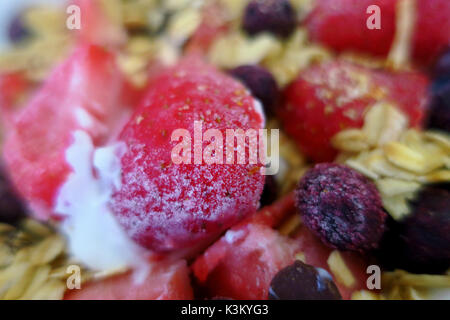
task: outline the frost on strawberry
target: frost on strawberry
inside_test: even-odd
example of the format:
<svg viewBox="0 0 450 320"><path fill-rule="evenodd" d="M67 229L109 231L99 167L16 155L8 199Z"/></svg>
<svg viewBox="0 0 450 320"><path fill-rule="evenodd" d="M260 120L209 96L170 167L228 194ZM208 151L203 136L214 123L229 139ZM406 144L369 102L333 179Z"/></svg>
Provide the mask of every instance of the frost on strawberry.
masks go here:
<svg viewBox="0 0 450 320"><path fill-rule="evenodd" d="M115 65L114 56L98 47L89 45L85 45L77 48L70 57L53 71L44 85L38 90L25 107L17 113L5 143L4 154L13 182L20 193L28 202L34 214L43 219L47 218L52 214L55 198L61 185L65 181L70 169L65 159L65 151L72 141L72 133L78 129L86 130L98 146L106 142L122 116L128 112L120 100L123 81L122 76Z"/></svg>
<svg viewBox="0 0 450 320"><path fill-rule="evenodd" d="M212 240L225 230L255 211L258 205L265 178L259 173L260 165L249 163L248 156L245 164L225 164L225 154L216 156L224 162L220 164L195 163L194 158L194 139L198 139L194 130L195 122L201 125L200 136L208 129L215 129L225 137L227 129L260 129L263 125L263 118L256 108L254 99L240 83L208 66L194 59L187 59L174 68L169 70L152 80L143 102L132 117L120 135L120 140L127 144L128 150L122 159L122 187L114 196L111 205L116 216L131 237L142 246L161 252L190 248ZM190 152L184 153L190 160L190 165L186 162L175 164L172 159L172 151L180 142L179 138L172 140L172 133L179 129L186 130L192 140ZM206 148L212 143L205 138L200 147ZM225 138L221 142L225 148Z"/></svg>
<svg viewBox="0 0 450 320"><path fill-rule="evenodd" d="M360 128L363 124L363 117L366 111L378 101L385 100L393 103L408 116L410 125L414 127L421 126L424 120L424 116L428 101L427 87L428 79L420 73L406 72L400 72L396 73L372 69L343 61L337 60L313 66L302 72L299 76L285 91L285 103L280 115L286 132L294 138L302 151L313 160L319 162L332 161L337 154L330 144L332 137L342 130L350 128Z"/></svg>

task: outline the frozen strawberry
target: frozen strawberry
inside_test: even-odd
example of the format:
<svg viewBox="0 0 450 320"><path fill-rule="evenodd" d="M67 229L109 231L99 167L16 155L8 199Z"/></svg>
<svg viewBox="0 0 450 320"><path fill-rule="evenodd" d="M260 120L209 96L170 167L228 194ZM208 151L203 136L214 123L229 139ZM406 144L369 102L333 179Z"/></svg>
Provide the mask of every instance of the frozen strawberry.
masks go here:
<svg viewBox="0 0 450 320"><path fill-rule="evenodd" d="M133 278L133 274L129 273L112 277L99 281L91 282L86 284L79 290L68 290L64 298L66 300L186 300L193 299L193 295L192 288L190 284L189 271L185 261L177 261L179 262L169 264L163 263L152 267L152 271L142 283Z"/></svg>
<svg viewBox="0 0 450 320"><path fill-rule="evenodd" d="M78 40L84 43L89 43L109 47L123 44L126 40L126 34L120 23L120 16L115 16L115 13L108 9L106 2L101 0L72 0L72 3L80 8L80 29L76 29ZM75 14L71 10L70 14ZM68 22L72 22L70 19Z"/></svg>
<svg viewBox="0 0 450 320"><path fill-rule="evenodd" d="M315 8L307 18L306 24L312 40L320 42L338 51L353 50L372 53L371 54L384 56L388 53L395 34L395 14L396 0L360 0L356 1L348 0L317 0ZM382 28L370 30L367 26L367 20L370 16L366 13L368 6L375 5L379 6L382 16Z"/></svg>
<svg viewBox="0 0 450 320"><path fill-rule="evenodd" d="M194 274L202 287L204 287L210 296L224 296L240 300L267 299L270 282L278 271L294 262L298 246L296 242L280 235L269 227L259 224L247 224L247 225L234 228L228 231L225 236L208 249L203 255L196 260L192 267Z"/></svg>
<svg viewBox="0 0 450 320"><path fill-rule="evenodd" d="M65 62L54 70L45 83L32 98L24 108L19 111L9 132L4 149L4 155L12 180L20 194L28 201L35 214L42 218L48 218L52 211L56 194L59 188L66 178L70 170L65 160L65 150L71 144L73 132L79 128L89 133L97 145L104 143L110 135L117 122L121 121L120 117L128 112L121 101L123 79L115 64L114 56L97 46L80 46Z"/></svg>
<svg viewBox="0 0 450 320"><path fill-rule="evenodd" d="M431 1L416 1L417 5L417 20L414 34L413 45L413 57L417 60L428 65L450 44L450 2L447 0L435 0Z"/></svg>
<svg viewBox="0 0 450 320"><path fill-rule="evenodd" d="M256 210L264 184L264 177L260 173L261 164L252 164L247 155L241 165L234 159L226 159L227 149L226 137L235 129L259 131L263 124L263 119L253 98L239 82L194 59L188 59L152 80L142 103L120 135L120 139L129 147L122 159L122 187L114 196L111 205L119 221L135 241L143 246L161 252L192 248L215 237ZM249 143L238 148L240 156L250 151Z"/></svg>
<svg viewBox="0 0 450 320"><path fill-rule="evenodd" d="M2 112L11 111L23 97L30 85L26 78L20 73L10 73L6 74L0 75L0 109Z"/></svg>
<svg viewBox="0 0 450 320"><path fill-rule="evenodd" d="M391 73L379 70L374 70L347 62L337 60L309 68L300 74L299 78L290 85L285 91L285 105L280 114L285 130L294 138L303 152L313 160L319 162L332 161L337 153L330 144L330 139L340 131L349 128L360 128L363 124L363 117L368 108L380 100L387 100L395 104L409 117L410 125L414 127L422 125L428 98L427 93L428 79L420 74L407 72Z"/></svg>
<svg viewBox="0 0 450 320"><path fill-rule="evenodd" d="M355 50L381 56L386 56L390 49L396 33L396 8L399 0L361 0L357 1L347 0L317 0L315 8L307 19L307 27L313 40L320 42L338 51ZM450 43L450 22L448 18L450 11L450 2L446 0L435 0L431 1L417 1L417 18L413 36L413 55L419 62L430 63L443 48ZM380 8L381 20L381 29L368 29L367 24L370 14L366 14L368 6L376 5Z"/></svg>

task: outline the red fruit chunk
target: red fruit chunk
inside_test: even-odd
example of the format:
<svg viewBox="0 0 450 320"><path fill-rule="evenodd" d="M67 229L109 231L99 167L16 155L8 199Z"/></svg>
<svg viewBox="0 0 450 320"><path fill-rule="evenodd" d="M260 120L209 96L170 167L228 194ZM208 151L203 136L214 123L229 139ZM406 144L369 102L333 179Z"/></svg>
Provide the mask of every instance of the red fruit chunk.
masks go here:
<svg viewBox="0 0 450 320"><path fill-rule="evenodd" d="M293 240L283 236L268 226L279 221L283 217L295 211L293 196L289 195L270 207L265 208L229 231L193 263L192 267L194 275L199 283L211 297L218 296L224 296L236 299L267 299L270 282L277 272L294 262L297 253L303 254L307 264L330 271L327 261L332 250L327 247L302 224ZM366 282L366 262L358 254L350 253L341 253L345 262L355 279L354 285L347 287L334 279L344 299L349 299L354 291L365 288Z"/></svg>
<svg viewBox="0 0 450 320"><path fill-rule="evenodd" d="M85 43L89 43L108 47L115 46L125 43L126 39L126 35L125 31L110 11L109 12L105 5L106 2L101 0L74 0L71 2L80 8L81 22L81 28L77 31L78 41Z"/></svg>
<svg viewBox="0 0 450 320"><path fill-rule="evenodd" d="M274 228L278 227L281 222L291 214L295 214L295 209L294 204L295 202L294 195L293 193L286 196L269 206L263 208L243 221L242 221L241 225L244 225L248 223L255 223L264 225L270 227Z"/></svg>
<svg viewBox="0 0 450 320"><path fill-rule="evenodd" d="M227 13L220 3L216 1L212 1L207 3L203 9L202 14L202 22L186 45L186 53L206 54L214 41L219 35L227 31L230 22L227 19Z"/></svg>
<svg viewBox="0 0 450 320"><path fill-rule="evenodd" d="M354 50L381 56L386 56L390 49L396 33L396 9L398 0L317 0L315 8L309 16L306 23L311 37L314 41L320 42L338 51ZM431 62L450 41L450 21L448 17L450 13L450 2L446 0L435 0L431 1L417 1L417 18L413 36L413 56L417 61L427 64ZM366 14L367 8L372 5L379 6L381 14L381 29L369 29L366 24L370 14Z"/></svg>
<svg viewBox="0 0 450 320"><path fill-rule="evenodd" d="M190 284L189 271L185 261L179 261L172 264L162 263L153 267L152 271L142 283L136 283L131 273L112 277L99 281L92 282L82 285L81 290L68 290L64 298L66 300L186 300L193 299L193 295L192 288Z"/></svg>
<svg viewBox="0 0 450 320"><path fill-rule="evenodd" d="M20 73L11 73L7 74L0 75L0 110L5 111L5 110L9 111L13 109L27 90L29 88L29 84L25 77Z"/></svg>
<svg viewBox="0 0 450 320"><path fill-rule="evenodd" d="M415 59L428 65L434 61L450 42L450 1L446 0L435 0L431 1L416 1L418 8L418 14L415 32L414 35L414 48L413 55Z"/></svg>
<svg viewBox="0 0 450 320"><path fill-rule="evenodd" d="M217 242L212 246L200 257L196 260L192 267L194 274L201 285L205 287L210 296L224 296L240 300L267 299L270 282L279 270L291 264L295 259L295 254L298 249L296 242L280 235L270 228L259 224L247 224L247 225L231 229Z"/></svg>
<svg viewBox="0 0 450 320"><path fill-rule="evenodd" d="M394 73L369 69L361 66L338 60L311 67L300 74L299 78L290 85L285 91L285 105L280 114L285 129L296 141L298 145L305 154L315 161L320 162L332 161L336 155L336 151L331 146L330 139L336 134L342 130L350 128L360 128L363 124L363 117L368 108L378 101L385 100L395 103L409 118L411 126L416 127L422 125L427 101L427 93L428 79L421 74L404 72Z"/></svg>
<svg viewBox="0 0 450 320"><path fill-rule="evenodd" d="M5 143L4 155L12 180L19 192L29 203L34 212L39 218L46 219L51 215L55 197L59 188L66 178L70 169L65 160L65 151L72 141L72 134L75 130L82 129L89 133L97 145L104 143L110 135L112 129L124 114L128 112L120 101L123 79L115 64L115 57L97 46L80 46L65 62L54 70L43 86L20 112L16 116Z"/></svg>
<svg viewBox="0 0 450 320"><path fill-rule="evenodd" d="M371 53L375 55L380 55L385 56L389 52L395 33L395 14L396 0L360 0L356 1L348 0L317 0L315 8L308 17L306 24L311 37L313 41L320 42L338 51L353 50ZM372 5L376 5L380 7L382 18L382 28L371 30L367 28L367 20L369 16L366 12L367 8Z"/></svg>
<svg viewBox="0 0 450 320"><path fill-rule="evenodd" d="M223 154L222 164L206 164L205 158L201 164L196 164L193 159L195 138L194 121L202 122L202 135L208 129L218 129L223 136L223 149L226 149L226 129L260 129L264 120L255 108L254 99L239 82L194 59L189 59L152 80L143 102L120 135L120 139L128 146L128 150L122 159L122 187L114 196L111 205L119 221L133 239L143 246L161 252L172 251L178 249L187 249L209 241L256 210L264 184L264 177L259 173L260 164L249 164L247 156L245 164L225 164L226 150ZM172 151L182 140L171 141L172 133L178 129L185 129L191 138L189 158L192 164L175 164L172 160ZM203 147L211 144L204 139Z"/></svg>

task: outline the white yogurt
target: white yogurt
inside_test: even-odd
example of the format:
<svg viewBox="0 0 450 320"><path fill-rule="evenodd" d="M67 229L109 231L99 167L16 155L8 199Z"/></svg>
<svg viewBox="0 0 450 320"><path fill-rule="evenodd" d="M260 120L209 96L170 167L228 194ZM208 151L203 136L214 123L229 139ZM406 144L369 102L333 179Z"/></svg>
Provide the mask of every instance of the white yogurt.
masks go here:
<svg viewBox="0 0 450 320"><path fill-rule="evenodd" d="M88 267L95 270L106 271L131 267L135 272L136 281L143 281L149 271L147 260L149 253L131 240L116 220L108 205L112 193L121 186L121 172L120 159L126 148L124 144L117 144L113 146L95 149L90 137L86 132L79 130L74 133L74 143L66 150L66 161L72 167L73 171L61 188L58 196L55 211L66 217L62 224L62 230L67 236L70 250L74 257Z"/></svg>

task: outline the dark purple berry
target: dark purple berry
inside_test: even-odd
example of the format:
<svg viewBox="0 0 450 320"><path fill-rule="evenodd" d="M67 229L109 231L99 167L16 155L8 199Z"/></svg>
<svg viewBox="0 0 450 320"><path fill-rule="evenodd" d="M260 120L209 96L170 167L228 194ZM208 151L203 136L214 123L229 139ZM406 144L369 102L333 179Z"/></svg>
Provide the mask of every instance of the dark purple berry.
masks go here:
<svg viewBox="0 0 450 320"><path fill-rule="evenodd" d="M429 186L421 191L411 203L411 212L405 220L398 222L391 219L388 220L388 229L383 238L380 248L376 254L380 264L387 270L402 269L415 273L437 274L442 273L448 270L450 266L450 192L448 184Z"/></svg>
<svg viewBox="0 0 450 320"><path fill-rule="evenodd" d="M25 25L24 22L22 15L17 15L11 22L8 29L8 34L9 38L12 43L16 43L21 41L26 38L31 34Z"/></svg>
<svg viewBox="0 0 450 320"><path fill-rule="evenodd" d="M230 71L230 74L241 81L251 91L252 95L260 101L263 105L266 113L274 114L275 109L277 105L279 96L278 86L274 78L270 72L260 66L254 65L244 65L246 66L241 66Z"/></svg>
<svg viewBox="0 0 450 320"><path fill-rule="evenodd" d="M274 177L275 176L266 176L265 184L261 198L261 207L269 206L277 200L278 190L277 182L276 181Z"/></svg>
<svg viewBox="0 0 450 320"><path fill-rule="evenodd" d="M11 184L7 178L2 166L0 164L0 222L13 223L20 219L20 218L24 217L24 208L21 202L12 188Z"/></svg>
<svg viewBox="0 0 450 320"><path fill-rule="evenodd" d="M296 12L288 0L254 0L248 4L245 10L243 24L243 29L250 35L255 35L264 32L269 32L282 37L288 37L295 29L297 22Z"/></svg>
<svg viewBox="0 0 450 320"><path fill-rule="evenodd" d="M448 190L432 187L428 187L421 192L412 203L412 213L404 222L402 237L405 244L405 253L407 260L413 263L419 271L427 271L430 269L446 271L450 266L450 193Z"/></svg>
<svg viewBox="0 0 450 320"><path fill-rule="evenodd" d="M434 92L429 112L428 119L427 127L430 129L442 130L443 131L450 132L450 82L443 87L438 89Z"/></svg>
<svg viewBox="0 0 450 320"><path fill-rule="evenodd" d="M382 207L382 201L375 185L358 172L345 166L336 164L319 164L307 172L300 182L296 192L296 206L303 219L305 225L327 245L332 248L351 251L366 252L377 248L385 229L385 221L387 216Z"/></svg>
<svg viewBox="0 0 450 320"><path fill-rule="evenodd" d="M287 267L278 272L273 279L270 285L269 292L269 300L341 300L342 298L331 276L326 270L307 265L300 261L296 261L293 265Z"/></svg>
<svg viewBox="0 0 450 320"><path fill-rule="evenodd" d="M442 53L438 59L437 60L434 67L433 74L435 78L440 78L445 77L450 78L450 46L448 46Z"/></svg>

